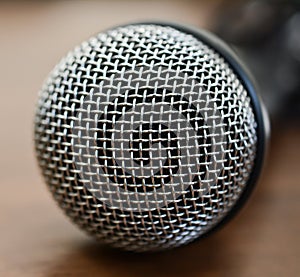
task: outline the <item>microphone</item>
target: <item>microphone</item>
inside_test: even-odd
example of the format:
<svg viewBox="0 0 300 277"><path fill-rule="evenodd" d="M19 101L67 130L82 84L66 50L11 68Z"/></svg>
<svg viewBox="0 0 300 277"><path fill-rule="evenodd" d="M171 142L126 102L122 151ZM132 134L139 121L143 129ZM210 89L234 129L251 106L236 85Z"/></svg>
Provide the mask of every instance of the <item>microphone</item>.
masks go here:
<svg viewBox="0 0 300 277"><path fill-rule="evenodd" d="M264 108L249 74L236 56L227 45L210 33L187 26L172 23L146 22L120 26L97 34L74 49L55 67L41 89L35 116L35 147L38 162L45 180L55 200L65 213L82 229L104 243L129 251L156 251L181 246L212 233L235 215L248 198L256 183L262 167L267 146L268 122Z"/></svg>

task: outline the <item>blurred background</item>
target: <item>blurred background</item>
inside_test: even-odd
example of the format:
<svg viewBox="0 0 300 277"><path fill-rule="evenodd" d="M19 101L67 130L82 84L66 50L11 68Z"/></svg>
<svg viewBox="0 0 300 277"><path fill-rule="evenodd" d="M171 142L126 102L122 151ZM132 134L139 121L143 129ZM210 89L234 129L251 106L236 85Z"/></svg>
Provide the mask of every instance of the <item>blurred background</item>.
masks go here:
<svg viewBox="0 0 300 277"><path fill-rule="evenodd" d="M1 130L0 157L0 276L96 276L300 276L300 179L299 175L300 161L300 1L278 1L274 0L238 1L220 0L208 1L136 1L128 0L88 1L0 1L0 118ZM34 109L38 91L50 70L73 47L94 34L110 27L139 20L160 20L180 22L211 30L230 43L243 59L256 79L265 103L270 113L273 129L268 162L260 182L249 202L239 215L221 230L209 237L186 247L163 253L139 255L118 252L99 245L80 231L67 220L52 200L39 173L33 151L33 123Z"/></svg>

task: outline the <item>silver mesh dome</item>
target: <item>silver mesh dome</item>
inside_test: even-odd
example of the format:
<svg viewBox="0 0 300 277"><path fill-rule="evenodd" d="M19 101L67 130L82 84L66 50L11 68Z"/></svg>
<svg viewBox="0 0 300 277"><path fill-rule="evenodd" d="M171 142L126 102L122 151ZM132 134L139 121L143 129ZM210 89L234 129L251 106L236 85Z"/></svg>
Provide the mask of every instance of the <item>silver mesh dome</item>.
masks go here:
<svg viewBox="0 0 300 277"><path fill-rule="evenodd" d="M35 120L35 142L38 161L49 189L60 206L73 221L86 231L102 241L126 250L145 251L169 248L185 244L205 234L220 223L238 202L247 186L257 155L257 121L249 92L229 63L214 49L194 36L173 27L156 24L136 24L116 28L99 34L89 39L67 55L52 72L41 90Z"/></svg>

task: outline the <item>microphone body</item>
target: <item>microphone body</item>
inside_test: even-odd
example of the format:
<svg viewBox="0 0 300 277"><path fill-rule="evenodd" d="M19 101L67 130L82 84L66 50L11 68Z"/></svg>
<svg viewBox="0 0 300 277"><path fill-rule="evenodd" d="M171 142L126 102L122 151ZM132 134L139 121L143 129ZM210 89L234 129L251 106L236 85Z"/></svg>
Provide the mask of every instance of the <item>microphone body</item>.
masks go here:
<svg viewBox="0 0 300 277"><path fill-rule="evenodd" d="M251 78L239 60L226 44L207 32L190 27L168 23L150 22L120 26L98 34L74 49L51 72L40 93L35 118L35 146L38 162L45 180L54 198L67 215L81 228L104 243L130 251L153 251L177 247L209 234L230 219L246 201L256 183L263 164L267 142L268 124L263 105L257 94Z"/></svg>

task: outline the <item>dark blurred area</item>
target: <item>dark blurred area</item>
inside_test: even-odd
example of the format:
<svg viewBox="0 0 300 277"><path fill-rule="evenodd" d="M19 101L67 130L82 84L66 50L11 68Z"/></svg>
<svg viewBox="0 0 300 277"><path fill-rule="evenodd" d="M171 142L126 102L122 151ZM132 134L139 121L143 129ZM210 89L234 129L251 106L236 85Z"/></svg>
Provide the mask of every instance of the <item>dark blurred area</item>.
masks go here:
<svg viewBox="0 0 300 277"><path fill-rule="evenodd" d="M224 1L220 6L216 14L213 30L226 41L234 46L254 76L260 89L262 97L270 114L274 127L284 124L299 124L300 118L300 0L287 1L273 0L251 0L249 1L238 1L232 2L229 6L228 1Z"/></svg>

